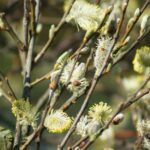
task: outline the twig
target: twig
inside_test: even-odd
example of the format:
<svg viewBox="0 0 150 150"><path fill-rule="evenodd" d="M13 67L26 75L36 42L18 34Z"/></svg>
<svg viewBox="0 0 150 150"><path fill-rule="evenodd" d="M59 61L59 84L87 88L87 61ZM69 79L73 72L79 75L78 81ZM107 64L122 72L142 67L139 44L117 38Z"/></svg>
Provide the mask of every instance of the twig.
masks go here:
<svg viewBox="0 0 150 150"><path fill-rule="evenodd" d="M36 106L37 111L41 109L42 105L43 106L47 99L49 95L49 89L45 91L43 95L39 98L38 103L37 101L35 108Z"/></svg>
<svg viewBox="0 0 150 150"><path fill-rule="evenodd" d="M150 3L150 0L147 0L144 4L141 10L140 11L139 15L134 19L133 23L130 27L125 33L125 34L122 39L123 42L128 36L137 22L142 14L143 14L144 11Z"/></svg>
<svg viewBox="0 0 150 150"><path fill-rule="evenodd" d="M21 127L18 121L17 120L16 127L16 132L13 145L13 150L19 150L20 141L21 131Z"/></svg>
<svg viewBox="0 0 150 150"><path fill-rule="evenodd" d="M28 38L29 24L29 3L28 5L29 1L30 0L24 0L24 13L23 22L24 36L24 43L27 48L28 46Z"/></svg>
<svg viewBox="0 0 150 150"><path fill-rule="evenodd" d="M39 78L38 78L34 81L30 83L30 87L32 87L37 84L44 80L49 80L51 77L51 73L50 72L46 74Z"/></svg>
<svg viewBox="0 0 150 150"><path fill-rule="evenodd" d="M2 72L0 72L0 85L1 91L6 99L10 100L8 101L12 103L13 100L17 99L17 98L9 82L7 77L4 76ZM6 90L4 89L5 87L6 89ZM7 90L7 92L5 91Z"/></svg>
<svg viewBox="0 0 150 150"><path fill-rule="evenodd" d="M119 55L115 57L117 58L114 58L113 62L113 66L116 64L128 55L131 51L135 49L140 42L141 41L147 36L148 36L150 32L150 28L148 29L147 29L145 33L141 36L139 36L135 42L126 50L118 54Z"/></svg>
<svg viewBox="0 0 150 150"><path fill-rule="evenodd" d="M24 67L25 61L25 46L21 40L19 38L11 26L7 20L6 15L5 17L5 13L0 13L0 17L2 18L5 25L5 28L7 29L5 29L10 35L16 43L18 50L21 62L22 68Z"/></svg>
<svg viewBox="0 0 150 150"><path fill-rule="evenodd" d="M24 78L24 84L23 93L23 97L25 100L30 99L30 79L32 66L33 54L34 46L35 42L36 30L35 32L37 21L36 23L35 16L35 2L34 0L30 0L31 14L31 39L29 44L27 56L26 63L26 68L23 70L25 71ZM21 127L19 127L18 122L17 120L16 127L15 141L19 142L17 144L16 142L17 147L19 147L19 143L20 137L22 135L24 135L23 136L27 134L28 130L28 126L25 126L24 132L22 134L21 132ZM25 8L26 10L26 6L24 6ZM25 34L27 34L26 32L28 31L26 31ZM25 3L24 3L25 5L27 4ZM28 28L26 27L25 27L26 29ZM20 136L18 136L19 133ZM38 19L38 16L37 17Z"/></svg>
<svg viewBox="0 0 150 150"><path fill-rule="evenodd" d="M72 105L70 104L73 104L77 102L75 101L79 98L75 95L72 95L59 109L65 111Z"/></svg>
<svg viewBox="0 0 150 150"><path fill-rule="evenodd" d="M68 9L64 14L62 18L59 23L55 29L54 34L52 38L49 38L47 42L43 48L36 56L34 60L34 63L37 63L43 56L48 49L50 45L53 41L55 37L61 28L64 24L65 23L65 19L68 14L69 13L72 6L75 1L76 0L72 0L70 5Z"/></svg>

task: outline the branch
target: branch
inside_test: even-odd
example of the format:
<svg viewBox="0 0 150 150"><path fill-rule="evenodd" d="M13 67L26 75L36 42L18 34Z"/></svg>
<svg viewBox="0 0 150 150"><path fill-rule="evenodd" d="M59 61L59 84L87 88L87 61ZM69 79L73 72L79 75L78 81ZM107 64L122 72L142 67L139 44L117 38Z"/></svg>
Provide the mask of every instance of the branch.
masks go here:
<svg viewBox="0 0 150 150"><path fill-rule="evenodd" d="M23 96L22 96L25 100L29 100L30 98L30 80L32 65L33 57L33 53L35 41L36 35L36 29L35 31L37 23L36 21L36 17L38 18L39 16L35 16L35 1L34 0L30 0L31 14L31 37L29 45L28 50L26 61L26 67L24 69L25 73L24 71L24 79ZM21 132L21 128L17 120L16 127L16 132L14 142L15 140L14 146L13 144L13 149L16 149L16 146L18 150L19 148L19 146L20 142L19 142L21 137L19 136L25 136L28 132L28 126L25 126L25 128L23 132ZM29 42L27 41L26 41L28 38L27 39L28 33L28 25L25 26L24 24L24 28L25 30L24 35L26 44ZM25 14L29 12L26 12L27 11L27 1L25 2L24 0L24 6L25 10L24 9L25 20L27 16L27 14ZM37 10L36 8L36 11L38 11L39 7Z"/></svg>
<svg viewBox="0 0 150 150"><path fill-rule="evenodd" d="M28 46L28 38L29 34L28 36L29 26L29 3L28 5L29 1L30 0L24 0L24 12L23 23L24 37L24 43L27 48Z"/></svg>
<svg viewBox="0 0 150 150"><path fill-rule="evenodd" d="M34 63L37 63L44 55L48 49L50 45L53 41L59 31L64 24L65 23L65 19L68 14L70 11L72 6L75 1L76 0L72 0L68 9L64 14L58 25L56 26L53 37L48 39L47 43L45 45L41 51L37 54L34 60Z"/></svg>
<svg viewBox="0 0 150 150"><path fill-rule="evenodd" d="M135 41L128 49L124 51L119 53L117 57L116 55L116 59L115 57L113 61L113 66L114 66L123 59L132 51L133 51L144 38L149 35L150 31L150 28L148 28L146 32L141 36L138 37L136 41L135 39Z"/></svg>
<svg viewBox="0 0 150 150"><path fill-rule="evenodd" d="M7 77L4 76L2 72L0 72L0 89L4 97L11 103L13 102L13 100L17 99L17 98L9 82Z"/></svg>
<svg viewBox="0 0 150 150"><path fill-rule="evenodd" d="M37 84L38 84L44 80L50 80L51 76L51 72L50 72L46 74L39 78L38 78L34 81L30 83L30 87L32 87Z"/></svg>
<svg viewBox="0 0 150 150"><path fill-rule="evenodd" d="M9 23L5 15L5 13L0 13L0 17L1 17L5 25L5 29L10 35L16 43L18 50L21 61L22 67L23 69L25 62L25 46L19 38Z"/></svg>

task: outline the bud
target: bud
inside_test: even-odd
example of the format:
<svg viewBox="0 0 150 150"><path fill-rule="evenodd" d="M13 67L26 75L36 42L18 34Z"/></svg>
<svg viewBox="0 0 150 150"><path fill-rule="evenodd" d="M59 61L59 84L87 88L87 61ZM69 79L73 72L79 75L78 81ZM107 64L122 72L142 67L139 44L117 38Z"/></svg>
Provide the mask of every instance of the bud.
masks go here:
<svg viewBox="0 0 150 150"><path fill-rule="evenodd" d="M38 33L39 34L42 30L43 27L42 24L38 24L36 28L36 33Z"/></svg>
<svg viewBox="0 0 150 150"><path fill-rule="evenodd" d="M117 18L117 24L121 23L120 22L120 18Z"/></svg>
<svg viewBox="0 0 150 150"><path fill-rule="evenodd" d="M145 29L148 19L149 16L147 15L145 15L142 19L141 25L141 29Z"/></svg>
<svg viewBox="0 0 150 150"><path fill-rule="evenodd" d="M87 47L85 47L81 49L81 54L85 54L89 52L89 48Z"/></svg>
<svg viewBox="0 0 150 150"><path fill-rule="evenodd" d="M134 16L137 17L140 15L140 9L138 7L135 11Z"/></svg>
<svg viewBox="0 0 150 150"><path fill-rule="evenodd" d="M123 10L127 7L127 3L125 1L122 5L122 10Z"/></svg>
<svg viewBox="0 0 150 150"><path fill-rule="evenodd" d="M115 116L112 122L114 125L117 125L123 121L124 117L125 116L121 113L119 113L119 114Z"/></svg>
<svg viewBox="0 0 150 150"><path fill-rule="evenodd" d="M5 25L1 16L0 17L0 29L5 29Z"/></svg>
<svg viewBox="0 0 150 150"><path fill-rule="evenodd" d="M51 26L49 30L49 39L52 39L54 35L55 29L55 25L51 25Z"/></svg>
<svg viewBox="0 0 150 150"><path fill-rule="evenodd" d="M72 84L75 86L80 86L81 84L82 83L78 80L74 80L73 82L72 80Z"/></svg>
<svg viewBox="0 0 150 150"><path fill-rule="evenodd" d="M52 81L49 85L49 89L54 90L56 89L57 85L56 81Z"/></svg>
<svg viewBox="0 0 150 150"><path fill-rule="evenodd" d="M110 12L113 10L113 6L109 6L106 10L106 14L112 13Z"/></svg>
<svg viewBox="0 0 150 150"><path fill-rule="evenodd" d="M3 96L2 89L0 89L0 97Z"/></svg>
<svg viewBox="0 0 150 150"><path fill-rule="evenodd" d="M127 28L127 29L131 29L130 28L134 23L135 19L133 18L132 18L128 21Z"/></svg>
<svg viewBox="0 0 150 150"><path fill-rule="evenodd" d="M130 36L129 36L124 40L123 45L126 45L130 40Z"/></svg>
<svg viewBox="0 0 150 150"><path fill-rule="evenodd" d="M69 57L71 52L71 50L64 52L57 60L54 66L54 70L58 70L62 67L65 62L65 60L66 62Z"/></svg>

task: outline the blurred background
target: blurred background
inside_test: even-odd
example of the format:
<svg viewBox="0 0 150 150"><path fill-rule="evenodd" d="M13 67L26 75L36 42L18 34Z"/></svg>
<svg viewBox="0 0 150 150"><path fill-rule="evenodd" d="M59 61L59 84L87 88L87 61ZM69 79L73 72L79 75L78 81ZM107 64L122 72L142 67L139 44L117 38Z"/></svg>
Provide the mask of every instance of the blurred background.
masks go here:
<svg viewBox="0 0 150 150"><path fill-rule="evenodd" d="M134 82L132 82L132 79L135 79L134 76L139 76L133 71L132 62L135 52L132 52L129 56L120 63L107 75L102 78L101 82L99 82L94 93L93 94L89 106L99 101L104 101L108 103L112 106L113 111L115 111L116 107L120 102L125 100L128 95L131 93L127 91L126 87L134 86ZM52 69L55 62L59 55L70 48L76 49L78 47L81 40L84 34L82 30L77 31L77 27L69 24L65 24L59 33L51 46L42 60L33 68L32 73L31 79L32 81L41 76L47 73ZM0 30L0 70L7 76L12 87L17 96L17 97L21 97L22 93L23 83L23 79L21 73L21 67L17 49L15 43L8 33ZM111 147L117 150L132 150L136 137L136 133L130 110L125 112L125 119L117 129L113 125L113 130L109 130L108 134L109 140L108 144L108 138L103 137L104 143L99 138L96 143L89 149L94 150L102 150L106 147ZM64 0L41 0L41 7L40 18L39 23L42 31L38 34L35 47L34 56L39 52L44 45L48 39L48 33L49 29L52 24L58 24L58 23L62 16L64 11ZM23 39L22 19L23 13L23 1L15 0L0 0L0 12L5 12L9 22L22 41ZM11 111L11 105L4 97L0 97L0 125L10 128L15 133L15 119ZM42 140L42 150L52 150L56 149L56 145L61 141L63 135L51 134L45 131ZM42 94L47 90L49 81L44 81L34 87L31 92L31 100L32 104L37 103ZM141 8L145 0L130 0L128 11L126 18L125 24L127 23L127 19L131 17L137 7ZM83 97L72 108L68 110L69 116L74 116L78 110L82 103ZM137 25L131 33L131 40L130 45L135 40L137 36L139 31L140 21L138 21ZM70 93L64 93L60 99L60 103L57 104L56 108L61 104L69 97L68 94ZM142 41L139 47L145 45L150 46L150 36ZM114 2L110 0L102 0L102 5L104 6L109 3ZM89 79L93 74L94 70L91 63L91 68L88 74ZM70 141L74 141L80 137L74 136ZM150 9L146 9L145 13L150 13ZM116 0L114 4L118 2Z"/></svg>

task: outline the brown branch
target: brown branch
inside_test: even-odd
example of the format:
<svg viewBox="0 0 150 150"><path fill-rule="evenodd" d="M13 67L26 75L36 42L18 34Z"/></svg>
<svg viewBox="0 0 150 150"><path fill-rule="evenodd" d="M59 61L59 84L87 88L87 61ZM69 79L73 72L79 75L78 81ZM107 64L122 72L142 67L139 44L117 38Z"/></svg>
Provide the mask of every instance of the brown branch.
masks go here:
<svg viewBox="0 0 150 150"><path fill-rule="evenodd" d="M0 85L1 91L5 98L9 100L9 102L11 102L12 103L16 98L17 100L17 98L11 86L7 77L2 74L4 73L0 72Z"/></svg>

